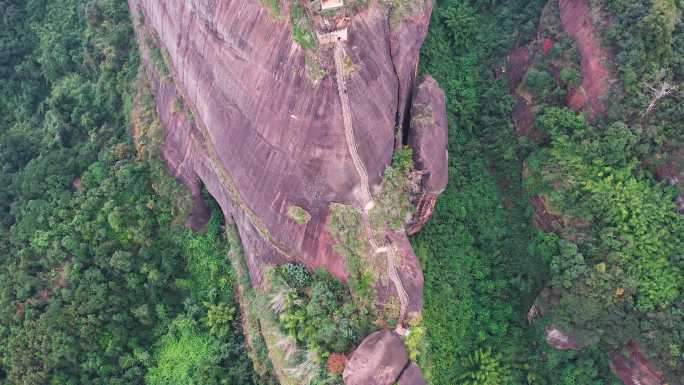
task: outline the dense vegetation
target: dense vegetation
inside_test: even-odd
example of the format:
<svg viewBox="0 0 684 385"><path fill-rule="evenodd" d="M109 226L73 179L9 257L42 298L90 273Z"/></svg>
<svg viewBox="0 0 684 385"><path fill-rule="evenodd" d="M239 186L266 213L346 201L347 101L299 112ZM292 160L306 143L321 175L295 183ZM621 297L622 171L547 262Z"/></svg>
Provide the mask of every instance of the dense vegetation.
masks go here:
<svg viewBox="0 0 684 385"><path fill-rule="evenodd" d="M615 23L604 32L605 44L618 54L614 69L621 77L611 88L607 118L591 121L563 107L569 91L578 86L578 56L572 43L559 27L556 1L540 12L546 2L473 2L438 1L428 38L422 52L422 70L435 76L446 92L449 117L450 186L439 202L434 218L413 242L424 266L426 298L425 323L428 332L435 384L447 384L465 380L475 383L610 384L615 382L607 367L607 351L622 351L629 340L637 340L672 381L682 377L682 260L680 253L683 237L682 220L673 201L677 192L654 179L653 169L666 161L681 142L681 108L674 98L659 99L655 112L645 113L651 99L650 87L656 88L664 82L679 84L681 65L676 2L607 1L598 3L615 16ZM506 79L490 69L503 65L509 49L528 42L534 38L533 47L545 53L536 57L522 84L535 103L537 140L516 137L509 119L512 106ZM547 235L531 227L531 208L527 203L532 196L542 196L562 224ZM543 341L543 325L551 324L571 334L585 349L581 352L558 352L548 348ZM539 300L548 314L529 328L526 324L527 311L542 288L549 303ZM545 37L555 44L543 48ZM540 34L530 34L541 24ZM473 366L482 374L472 374ZM560 71L558 80L551 74Z"/></svg>
<svg viewBox="0 0 684 385"><path fill-rule="evenodd" d="M678 163L676 151L682 144L681 107L671 96L657 97L655 91L671 85L677 87L682 78L681 57L681 40L684 36L677 26L678 5L670 1L647 2L605 2L606 11L616 16L604 34L605 44L617 54L612 70L620 77L610 91L607 117L590 121L543 99L536 125L551 142L530 156L530 191L548 196L551 208L570 219L572 224L557 232L559 248L551 257L553 271L552 292L561 300L552 316L555 323L574 333L582 345L598 346L608 351L621 351L629 340L637 341L671 380L684 376L684 334L682 309L684 282L684 265L681 254L684 224L676 206L677 189L667 186L655 176L656 169Z"/></svg>
<svg viewBox="0 0 684 385"><path fill-rule="evenodd" d="M437 0L420 70L434 76L446 92L449 118L449 184L430 223L412 240L426 275L424 318L412 321L406 349L434 384L562 384L617 385L608 367L606 351L623 353L627 342L635 339L674 383L684 376L684 257L684 226L674 200L684 187L667 185L656 177L656 170L682 161L684 108L671 93L656 99L656 90L676 90L684 76L684 30L680 21L681 0L595 0L612 22L600 30L604 44L613 54L610 71L616 78L606 99L607 114L594 120L565 108L567 95L581 83L577 49L558 25L557 2L542 0ZM160 129L145 76L139 74L139 59L125 1L111 0L0 0L0 241L0 384L230 384L273 383L271 358L297 382L339 384L346 351L383 322L365 310L373 303L371 265L364 264L360 218L342 206L334 208L333 232L349 262L351 291L326 273L288 264L269 271L270 293L259 296L251 289L237 241L229 228L227 240L217 207L205 231L193 234L181 226L190 198L165 172L159 156ZM505 73L506 56L513 47L529 43L538 51L520 89L534 101L535 136L519 139L509 120L513 104ZM403 151L388 170L373 218L373 226L396 228L411 208L405 205L411 152ZM583 351L556 351L544 342L544 327L550 325L569 332ZM532 225L531 197L540 197L558 223L546 234ZM291 17L298 43L312 51L316 44L299 8ZM534 302L546 311L530 326L526 314ZM308 223L309 214L294 205L288 214L299 223ZM242 305L251 311L243 319L232 288L241 283ZM152 48L152 60L164 75L164 52ZM390 0L397 14L410 11L411 2ZM309 56L308 66L318 80L325 75ZM278 18L279 2L264 0ZM245 350L242 323L252 348ZM270 356L265 343L276 347Z"/></svg>
<svg viewBox="0 0 684 385"><path fill-rule="evenodd" d="M268 288L267 301L268 314L262 317L270 320L278 327L273 333L276 350L282 353L282 357L278 365L287 376L302 384L342 384L341 370L332 369L335 359L342 357L341 368L344 368L344 355L354 347L374 328L371 323L371 316L363 307L359 308L352 299L349 289L346 285L332 277L327 271L321 270L310 272L302 265L289 263L267 271Z"/></svg>
<svg viewBox="0 0 684 385"><path fill-rule="evenodd" d="M233 296L233 274L225 259L228 246L221 233L220 217L215 214L205 233L193 234L184 229L179 221L187 210L187 196L163 170L156 147L148 145L146 151L137 153L128 136L129 116L134 109L147 134L159 136L153 101L143 77L138 78L139 61L126 3L106 0L3 1L0 34L0 290L0 384L198 384L251 383L251 366L245 358L238 312Z"/></svg>

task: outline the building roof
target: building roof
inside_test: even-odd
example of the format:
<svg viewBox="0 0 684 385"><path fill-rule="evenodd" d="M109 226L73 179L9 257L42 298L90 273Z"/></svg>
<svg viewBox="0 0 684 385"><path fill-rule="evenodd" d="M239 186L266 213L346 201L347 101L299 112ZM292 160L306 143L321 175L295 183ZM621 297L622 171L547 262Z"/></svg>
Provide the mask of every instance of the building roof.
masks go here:
<svg viewBox="0 0 684 385"><path fill-rule="evenodd" d="M321 0L321 8L324 12L326 10L338 8L343 6L345 1L341 0Z"/></svg>

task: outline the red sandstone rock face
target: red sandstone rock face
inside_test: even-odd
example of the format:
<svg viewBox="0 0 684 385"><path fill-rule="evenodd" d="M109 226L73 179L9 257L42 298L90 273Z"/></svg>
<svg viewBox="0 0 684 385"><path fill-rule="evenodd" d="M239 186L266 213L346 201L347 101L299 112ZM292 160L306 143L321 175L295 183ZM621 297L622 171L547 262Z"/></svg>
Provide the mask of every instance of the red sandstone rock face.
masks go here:
<svg viewBox="0 0 684 385"><path fill-rule="evenodd" d="M400 278L403 283L403 287L410 299L408 304L407 313L409 319L415 318L418 314L422 312L423 302L423 286L424 280L422 272L416 256L406 235L407 234L396 232L389 232L388 238L393 246L397 249L396 260L397 271ZM396 296L396 288L390 284L387 288L393 296Z"/></svg>
<svg viewBox="0 0 684 385"><path fill-rule="evenodd" d="M422 173L421 184L421 192L414 200L416 211L407 229L409 235L415 234L422 228L432 215L438 195L446 188L448 181L448 168L447 135L448 125L446 117L445 97L443 92L432 77L427 76L422 79L414 90L411 111L411 120L408 135L408 143L414 152L413 157L416 171Z"/></svg>
<svg viewBox="0 0 684 385"><path fill-rule="evenodd" d="M401 374L399 378L398 385L426 385L425 379L422 374L419 367L415 363L411 362Z"/></svg>
<svg viewBox="0 0 684 385"><path fill-rule="evenodd" d="M586 111L590 118L605 112L605 106L602 100L610 85L614 80L604 63L608 60L608 53L601 45L600 38L597 29L590 18L590 12L600 12L599 8L591 9L587 0L560 0L559 4L561 24L564 30L575 42L581 58L581 69L582 79L580 87L574 89L568 94L566 102L569 107L576 111ZM515 99L515 105L511 115L518 136L539 140L541 135L534 129L535 114L533 102L530 98L516 92L527 71L536 59L530 54L530 46L522 45L515 48L509 53L507 70L509 83L509 88ZM540 53L547 54L553 46L553 41L547 38L542 43Z"/></svg>
<svg viewBox="0 0 684 385"><path fill-rule="evenodd" d="M259 1L231 0L128 0L140 42L152 39L167 55L170 76L161 76L146 45L141 43L143 62L150 79L164 133L163 156L171 173L185 184L198 201L186 225L200 229L208 214L199 197L203 184L220 205L225 216L235 221L242 241L252 282L259 286L265 265L298 261L312 268L323 267L342 280L347 280L346 259L333 250L335 241L329 232L331 202L360 206L363 202L362 179L348 147L332 46L320 46L319 57L325 76L315 82L308 77L304 50L293 41L287 14L289 1L280 1L282 16L274 17ZM390 18L389 11L381 2L372 1L367 9L339 22L348 28L349 39L342 48L352 70L344 75L357 151L367 171L370 190L379 185L395 149L395 128L409 118L419 50L426 33L432 4L427 0L421 9L399 21ZM446 120L443 94L432 78L418 86L415 98L431 108L433 126L426 125L415 155L424 162L424 189L435 199L446 183ZM422 273L405 233L390 233L389 237L397 251L396 269L408 297L408 315L422 311ZM373 359L389 363L385 369L395 381L408 361L400 338L385 338L366 340L365 347L382 356ZM292 205L304 209L312 219L301 225L287 215ZM391 284L378 293L380 301L399 294ZM438 135L431 143L430 134Z"/></svg>
<svg viewBox="0 0 684 385"><path fill-rule="evenodd" d="M423 190L428 193L439 194L446 188L448 181L447 126L445 100L444 94L432 77L427 76L420 81L414 91L413 100L411 111L411 123L408 136L408 143L414 151L413 157L416 170L423 172L422 185Z"/></svg>
<svg viewBox="0 0 684 385"><path fill-rule="evenodd" d="M344 371L343 376L346 385L390 385L394 384L408 363L408 357L402 341L394 332L386 331L378 331L368 336L357 348L352 354L348 361Z"/></svg>
<svg viewBox="0 0 684 385"><path fill-rule="evenodd" d="M401 385L426 385L426 382L422 375L420 368L414 363L410 363L404 370L399 379L398 384Z"/></svg>
<svg viewBox="0 0 684 385"><path fill-rule="evenodd" d="M335 81L332 48L321 48L321 63L328 74L316 85L307 76L303 49L293 42L287 16L275 18L257 1L225 1L205 0L181 1L129 0L133 15L144 14L144 27L157 36L161 47L168 52L174 80L170 82L157 81L157 104L166 134L164 154L170 170L197 194L201 181L220 204L225 214L235 218L246 252L252 280L258 284L264 264L296 260L312 267L324 267L340 279L346 278L345 260L333 250L327 226L329 202L356 204L360 198L359 178L347 149L340 101ZM366 167L371 185L379 184L384 170L391 160L394 147L394 129L408 111L405 106L412 91L419 49L426 33L431 7L428 1L423 10L396 24L390 23L387 9L375 2L368 8L355 15L349 23L349 39L344 49L357 69L346 81L358 151ZM288 208L295 205L304 208L312 218L306 225L299 225L287 215ZM173 104L180 93L192 112L196 124L190 124L186 115L173 112ZM201 223L201 208L193 223ZM155 73L148 60L148 72Z"/></svg>
<svg viewBox="0 0 684 385"><path fill-rule="evenodd" d="M416 210L406 231L408 235L413 235L419 232L432 216L437 200L437 195L430 193L423 193L414 200Z"/></svg>

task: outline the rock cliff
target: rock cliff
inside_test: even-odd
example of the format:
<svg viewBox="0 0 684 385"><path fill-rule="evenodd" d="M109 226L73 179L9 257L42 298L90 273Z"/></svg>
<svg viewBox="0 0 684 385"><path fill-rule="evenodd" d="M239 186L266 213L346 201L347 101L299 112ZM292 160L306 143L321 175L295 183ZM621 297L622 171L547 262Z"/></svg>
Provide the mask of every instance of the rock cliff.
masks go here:
<svg viewBox="0 0 684 385"><path fill-rule="evenodd" d="M336 242L330 230L331 205L338 202L366 213L373 204L369 192L377 191L396 148L401 147L401 130L417 108L411 99L430 107L431 123L423 123L424 133L414 157L426 178L418 195L429 196L431 206L446 182L446 124L443 95L434 81L428 79L414 94L419 49L426 34L432 2L416 0L412 7L395 7L392 1L348 2L347 6L332 12L311 12L306 3L283 0L270 7L265 2L237 0L191 0L183 1L129 0L145 66L150 78L164 132L163 156L171 173L188 187L198 201L187 226L200 229L207 213L200 198L202 184L217 201L226 217L235 221L243 245L252 284L259 288L265 267L294 260L311 268L323 267L345 282L349 275L347 261L334 248ZM403 312L420 313L422 305L422 274L403 230L381 232L389 249L400 253L400 261L389 263L395 253L387 251L390 280L377 280L379 306L398 296ZM290 13L295 5L306 9L311 25L307 35L297 28ZM430 212L419 214L421 226L429 217ZM439 139L429 142L432 131ZM422 153L422 148L439 156Z"/></svg>

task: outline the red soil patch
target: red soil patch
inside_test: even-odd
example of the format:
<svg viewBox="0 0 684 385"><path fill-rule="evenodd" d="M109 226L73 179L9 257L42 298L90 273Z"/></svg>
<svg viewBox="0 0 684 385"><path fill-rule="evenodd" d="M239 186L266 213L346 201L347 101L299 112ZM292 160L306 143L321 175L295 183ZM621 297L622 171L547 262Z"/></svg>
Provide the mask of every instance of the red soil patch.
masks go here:
<svg viewBox="0 0 684 385"><path fill-rule="evenodd" d="M561 21L565 31L575 42L581 57L582 84L580 88L572 92L568 97L568 105L575 110L586 108L592 117L605 112L605 107L600 98L608 90L610 74L604 64L608 53L602 48L594 27L589 20L589 7L586 0L559 0Z"/></svg>
<svg viewBox="0 0 684 385"><path fill-rule="evenodd" d="M518 46L511 51L508 56L508 68L507 68L509 83L509 88L512 93L517 88L522 81L531 63L531 57L527 46Z"/></svg>
<svg viewBox="0 0 684 385"><path fill-rule="evenodd" d="M516 132L519 137L528 137L534 140L540 140L540 135L533 127L535 119L535 116L530 107L524 99L516 95L516 104L512 112L512 117L513 123L516 129Z"/></svg>
<svg viewBox="0 0 684 385"><path fill-rule="evenodd" d="M549 38L545 38L543 44L543 50L544 54L548 54L548 53L553 47L553 41Z"/></svg>
<svg viewBox="0 0 684 385"><path fill-rule="evenodd" d="M530 203L534 208L533 224L539 229L547 233L553 233L559 228L562 223L562 217L556 214L551 213L548 209L548 205L544 197L537 195L530 199Z"/></svg>
<svg viewBox="0 0 684 385"><path fill-rule="evenodd" d="M333 353L328 357L327 364L327 369L329 373L336 374L342 374L346 365L346 356L341 353Z"/></svg>
<svg viewBox="0 0 684 385"><path fill-rule="evenodd" d="M523 98L516 94L516 90L522 81L532 62L532 58L530 54L528 46L518 46L509 53L507 70L509 82L509 90L516 100L516 104L512 112L512 119L518 136L525 136L537 140L540 135L535 131L533 127L535 116L527 102Z"/></svg>
<svg viewBox="0 0 684 385"><path fill-rule="evenodd" d="M629 348L630 353L628 358L616 353L611 353L610 356L611 359L610 366L615 375L622 380L625 385L663 385L665 378L663 374L655 369L640 349L637 343L630 341Z"/></svg>

